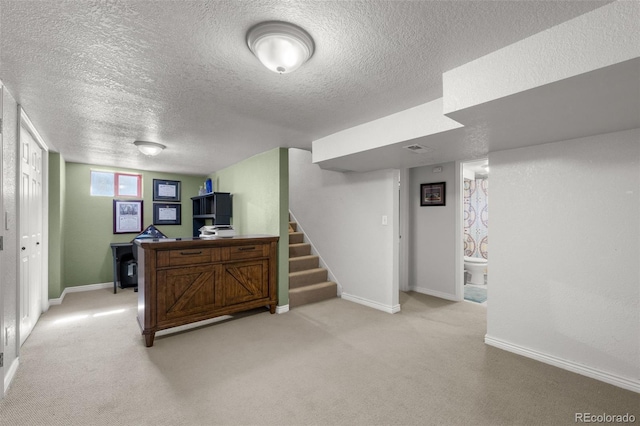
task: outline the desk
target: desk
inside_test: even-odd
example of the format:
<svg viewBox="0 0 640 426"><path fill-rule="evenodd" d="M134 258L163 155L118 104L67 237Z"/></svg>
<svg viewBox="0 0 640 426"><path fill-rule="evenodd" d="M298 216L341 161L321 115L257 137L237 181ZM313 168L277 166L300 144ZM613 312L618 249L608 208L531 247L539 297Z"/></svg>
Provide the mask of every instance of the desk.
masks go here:
<svg viewBox="0 0 640 426"><path fill-rule="evenodd" d="M112 250L113 262L113 287L114 295L117 291L117 286L121 283L120 270L120 266L122 258L126 255L134 256L132 250L133 244L130 242L126 243L111 243L110 246Z"/></svg>

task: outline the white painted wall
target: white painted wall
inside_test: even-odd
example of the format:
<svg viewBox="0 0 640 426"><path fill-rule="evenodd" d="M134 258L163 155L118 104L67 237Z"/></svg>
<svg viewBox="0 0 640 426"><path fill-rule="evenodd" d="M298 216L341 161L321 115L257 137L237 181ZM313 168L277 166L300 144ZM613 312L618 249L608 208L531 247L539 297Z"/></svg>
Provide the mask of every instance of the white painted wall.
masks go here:
<svg viewBox="0 0 640 426"><path fill-rule="evenodd" d="M633 390L640 390L640 129L625 131L537 146L491 153L488 158L491 168L491 249L487 343Z"/></svg>
<svg viewBox="0 0 640 426"><path fill-rule="evenodd" d="M635 58L640 55L640 3L632 1L617 1L587 13L458 67L443 73L443 110L446 114L555 82Z"/></svg>
<svg viewBox="0 0 640 426"><path fill-rule="evenodd" d="M1 336L6 339L4 349L4 387L6 391L17 369L19 348L17 339L18 315L17 308L18 252L18 232L17 227L18 195L17 174L18 154L18 111L17 102L4 87L2 100L3 132L3 151L2 155L3 167L2 191L4 210L1 217L2 234L4 238L4 248L0 257L2 264L2 275L0 283L2 294L0 301L3 305L4 325ZM4 218L6 212L6 224Z"/></svg>
<svg viewBox="0 0 640 426"><path fill-rule="evenodd" d="M410 145L412 140L426 136L445 132L463 127L461 124L443 115L443 99L439 98L433 101L353 127L313 141L312 146L312 158L314 163L321 163L327 160L398 143Z"/></svg>
<svg viewBox="0 0 640 426"><path fill-rule="evenodd" d="M311 163L311 152L299 149L289 149L289 197L290 209L304 230L307 237L314 245L332 272L342 289L342 297L363 304L388 312L397 312L399 308L397 269L393 259L397 249L397 215L398 171L388 170L365 173L345 173L323 170L317 165ZM382 225L382 215L387 215L389 225Z"/></svg>
<svg viewBox="0 0 640 426"><path fill-rule="evenodd" d="M461 300L461 296L456 293L456 270L457 266L456 257L456 235L460 234L456 229L456 212L459 207L459 184L456 178L459 168L454 162L444 164L420 167L409 169L409 232L407 236L409 240L409 288L419 292L451 300ZM446 181L446 206L420 207L420 184L439 182ZM438 173L432 171L437 167L442 167L442 172Z"/></svg>

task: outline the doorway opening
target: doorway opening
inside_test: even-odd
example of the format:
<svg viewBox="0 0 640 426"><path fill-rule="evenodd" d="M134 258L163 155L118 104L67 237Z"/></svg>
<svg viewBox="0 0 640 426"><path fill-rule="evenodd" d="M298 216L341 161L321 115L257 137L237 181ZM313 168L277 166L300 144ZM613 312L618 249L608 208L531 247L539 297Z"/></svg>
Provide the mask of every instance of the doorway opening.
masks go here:
<svg viewBox="0 0 640 426"><path fill-rule="evenodd" d="M461 183L462 200L462 237L464 274L463 275L463 288L464 300L476 303L486 304L488 284L489 250L488 240L489 228L488 216L489 212L489 166L488 159L476 160L462 163L462 172L463 178Z"/></svg>

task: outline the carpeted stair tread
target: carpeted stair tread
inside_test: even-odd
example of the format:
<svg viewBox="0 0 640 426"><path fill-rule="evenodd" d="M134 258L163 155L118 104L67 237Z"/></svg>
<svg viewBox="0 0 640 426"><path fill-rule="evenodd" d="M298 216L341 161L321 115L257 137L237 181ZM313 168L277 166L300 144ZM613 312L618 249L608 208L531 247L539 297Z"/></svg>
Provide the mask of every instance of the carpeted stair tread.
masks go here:
<svg viewBox="0 0 640 426"><path fill-rule="evenodd" d="M298 288L304 286L312 285L318 283L327 281L327 270L323 268L315 268L311 269L289 273L289 289Z"/></svg>
<svg viewBox="0 0 640 426"><path fill-rule="evenodd" d="M297 231L295 232L290 232L289 235L289 243L291 244L304 243L304 233Z"/></svg>
<svg viewBox="0 0 640 426"><path fill-rule="evenodd" d="M311 245L308 243L298 243L294 244L290 244L289 247L289 257L296 257L300 256L309 255L311 254Z"/></svg>
<svg viewBox="0 0 640 426"><path fill-rule="evenodd" d="M325 300L337 297L337 286L335 282L328 281L289 290L289 306L294 307Z"/></svg>
<svg viewBox="0 0 640 426"><path fill-rule="evenodd" d="M319 257L316 255L307 255L303 256L300 256L289 259L289 271L290 273L304 270L318 268L319 264Z"/></svg>
<svg viewBox="0 0 640 426"><path fill-rule="evenodd" d="M328 271L324 268L319 267L319 256L311 254L311 244L304 242L304 233L297 231L297 226L296 222L290 221L289 228L289 306L299 306L324 300L337 297L337 284L328 280Z"/></svg>

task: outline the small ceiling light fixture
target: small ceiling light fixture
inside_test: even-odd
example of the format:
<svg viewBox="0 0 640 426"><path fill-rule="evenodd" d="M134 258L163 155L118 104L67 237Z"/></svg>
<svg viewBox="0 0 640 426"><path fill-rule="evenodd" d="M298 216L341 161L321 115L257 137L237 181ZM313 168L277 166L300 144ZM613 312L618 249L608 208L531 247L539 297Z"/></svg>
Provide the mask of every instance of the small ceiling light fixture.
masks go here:
<svg viewBox="0 0 640 426"><path fill-rule="evenodd" d="M155 156L159 154L163 150L167 147L166 146L158 143L146 141L134 141L134 145L136 145L140 152L141 152L145 155L150 156Z"/></svg>
<svg viewBox="0 0 640 426"><path fill-rule="evenodd" d="M303 29L290 23L279 21L267 21L254 26L247 32L247 44L256 57L269 69L280 74L289 73L296 70L314 54L314 42L310 35Z"/></svg>

